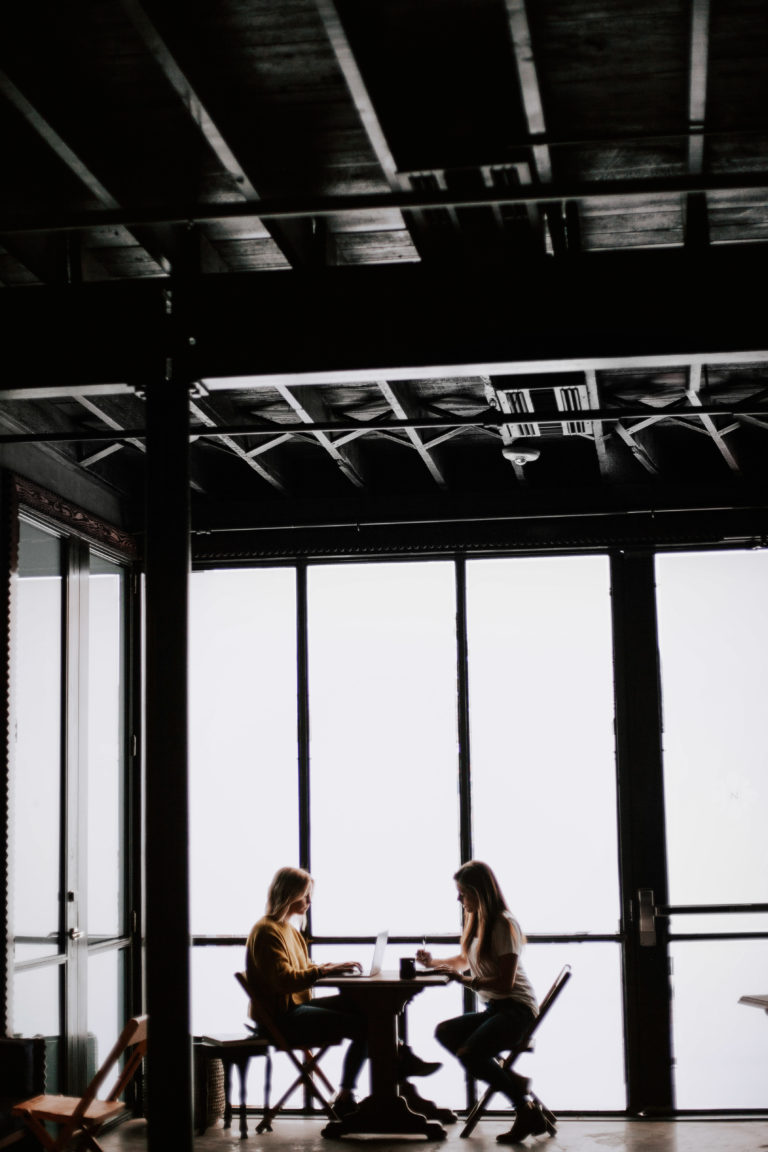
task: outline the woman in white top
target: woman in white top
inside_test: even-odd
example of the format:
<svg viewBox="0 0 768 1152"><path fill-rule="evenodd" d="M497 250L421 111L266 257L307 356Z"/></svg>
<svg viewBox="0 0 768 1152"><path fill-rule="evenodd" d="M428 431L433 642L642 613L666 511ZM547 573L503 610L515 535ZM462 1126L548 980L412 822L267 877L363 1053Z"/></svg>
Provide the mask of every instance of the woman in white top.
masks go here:
<svg viewBox="0 0 768 1152"><path fill-rule="evenodd" d="M547 1130L544 1118L529 1096L529 1080L511 1071L503 1069L494 1058L500 1053L515 1046L539 1011L535 994L520 962L525 942L520 926L510 912L492 869L483 862L472 860L462 865L454 877L464 914L460 954L447 959L433 958L429 952L419 950L416 958L425 966L446 974L464 986L477 992L484 1005L483 1009L444 1021L438 1025L435 1034L439 1042L457 1057L471 1075L486 1082L513 1101L516 1114L513 1128L497 1137L499 1143L514 1143Z"/></svg>

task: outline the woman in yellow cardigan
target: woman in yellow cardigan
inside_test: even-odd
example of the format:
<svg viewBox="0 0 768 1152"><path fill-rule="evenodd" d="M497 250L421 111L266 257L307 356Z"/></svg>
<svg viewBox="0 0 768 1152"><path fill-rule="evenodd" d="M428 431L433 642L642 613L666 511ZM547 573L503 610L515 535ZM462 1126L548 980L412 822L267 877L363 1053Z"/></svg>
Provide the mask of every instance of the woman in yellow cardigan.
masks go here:
<svg viewBox="0 0 768 1152"><path fill-rule="evenodd" d="M276 1018L288 1042L297 1046L318 1047L347 1038L351 1041L344 1058L340 1089L333 1102L336 1113L342 1115L355 1108L354 1090L360 1070L367 1056L366 1020L343 995L330 995L313 1001L311 988L321 976L361 970L357 961L317 965L311 962L304 936L294 924L295 919L302 927L311 901L313 882L311 875L301 868L285 867L278 870L270 884L265 915L253 927L248 938L246 952L246 969L249 982L260 989L266 1005Z"/></svg>

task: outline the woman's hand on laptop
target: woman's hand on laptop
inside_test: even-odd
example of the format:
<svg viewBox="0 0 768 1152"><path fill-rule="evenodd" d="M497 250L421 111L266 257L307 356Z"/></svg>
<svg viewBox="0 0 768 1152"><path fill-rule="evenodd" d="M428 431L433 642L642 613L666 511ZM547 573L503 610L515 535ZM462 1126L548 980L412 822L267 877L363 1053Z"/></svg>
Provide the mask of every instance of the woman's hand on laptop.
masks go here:
<svg viewBox="0 0 768 1152"><path fill-rule="evenodd" d="M362 967L359 961L348 961L350 962L327 963L320 966L321 973L325 976L328 975L339 975L362 972Z"/></svg>

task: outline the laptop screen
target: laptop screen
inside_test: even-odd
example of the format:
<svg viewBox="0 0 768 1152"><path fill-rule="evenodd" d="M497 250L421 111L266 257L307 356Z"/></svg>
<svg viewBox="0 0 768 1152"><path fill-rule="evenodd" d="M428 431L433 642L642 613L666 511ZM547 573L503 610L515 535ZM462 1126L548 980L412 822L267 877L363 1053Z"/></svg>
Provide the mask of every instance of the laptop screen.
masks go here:
<svg viewBox="0 0 768 1152"><path fill-rule="evenodd" d="M377 934L369 976L374 976L379 975L382 969L383 958L388 939L388 930L383 930Z"/></svg>

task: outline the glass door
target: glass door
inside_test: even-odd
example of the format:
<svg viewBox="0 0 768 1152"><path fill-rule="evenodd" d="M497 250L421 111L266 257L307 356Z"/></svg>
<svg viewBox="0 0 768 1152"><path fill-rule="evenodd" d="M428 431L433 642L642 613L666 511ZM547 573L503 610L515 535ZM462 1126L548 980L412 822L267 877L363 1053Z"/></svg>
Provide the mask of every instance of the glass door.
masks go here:
<svg viewBox="0 0 768 1152"><path fill-rule="evenodd" d="M11 918L14 936L12 1026L14 1034L47 1036L47 1079L52 1091L61 1090L59 1041L64 1015L64 973L76 943L67 933L66 917L71 910L61 899L63 848L62 738L64 707L65 596L66 580L64 544L59 537L21 520L19 530L19 554L17 576L13 589L12 701L11 840Z"/></svg>
<svg viewBox="0 0 768 1152"><path fill-rule="evenodd" d="M678 1110L765 1108L765 1020L763 1012L741 1001L741 996L768 993L768 844L764 818L768 800L768 749L765 738L765 702L768 691L768 553L731 551L657 556L656 571L664 729L663 740L669 904L656 910L668 918L672 1003L675 1103Z"/></svg>
<svg viewBox="0 0 768 1152"><path fill-rule="evenodd" d="M47 1039L47 1090L78 1091L92 1075L114 1041L125 1019L125 959L129 946L126 889L126 580L124 568L97 554L88 544L21 516L19 523L18 564L13 584L11 682L11 923L14 943L11 1015L13 1032L20 1035L43 1034Z"/></svg>

